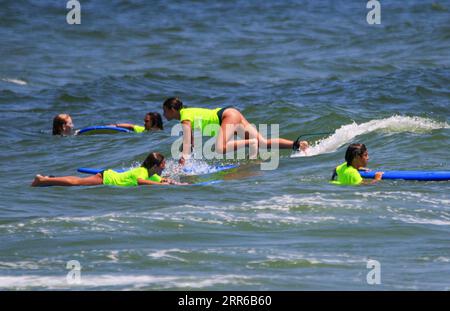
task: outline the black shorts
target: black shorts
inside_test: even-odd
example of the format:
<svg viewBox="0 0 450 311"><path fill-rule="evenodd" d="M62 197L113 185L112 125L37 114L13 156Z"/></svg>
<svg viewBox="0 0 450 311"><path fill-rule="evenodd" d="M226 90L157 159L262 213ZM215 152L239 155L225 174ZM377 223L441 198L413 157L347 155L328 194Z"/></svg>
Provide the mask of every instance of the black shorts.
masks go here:
<svg viewBox="0 0 450 311"><path fill-rule="evenodd" d="M235 108L232 106L227 106L223 108L218 111L217 114L219 121L219 125L223 124L222 123L222 117L225 110L229 108Z"/></svg>

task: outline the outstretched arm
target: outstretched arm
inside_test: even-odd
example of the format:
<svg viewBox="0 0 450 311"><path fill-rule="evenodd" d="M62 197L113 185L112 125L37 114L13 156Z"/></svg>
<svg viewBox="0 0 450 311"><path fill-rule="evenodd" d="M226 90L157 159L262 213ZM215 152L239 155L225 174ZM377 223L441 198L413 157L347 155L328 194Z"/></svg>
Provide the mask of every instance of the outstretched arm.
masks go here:
<svg viewBox="0 0 450 311"><path fill-rule="evenodd" d="M177 182L171 179L164 178L160 181L162 182L157 182L149 180L141 179L139 177L138 181L138 185L188 185L188 183L183 183Z"/></svg>
<svg viewBox="0 0 450 311"><path fill-rule="evenodd" d="M170 183L164 182L157 182L149 180L138 178L138 185L167 185Z"/></svg>
<svg viewBox="0 0 450 311"><path fill-rule="evenodd" d="M116 124L112 124L112 126L123 128L131 130L134 130L134 126L136 126L134 124L122 123L118 123Z"/></svg>
<svg viewBox="0 0 450 311"><path fill-rule="evenodd" d="M178 182L172 179L168 178L162 178L162 182L163 182L173 185L189 185L189 183L184 183Z"/></svg>

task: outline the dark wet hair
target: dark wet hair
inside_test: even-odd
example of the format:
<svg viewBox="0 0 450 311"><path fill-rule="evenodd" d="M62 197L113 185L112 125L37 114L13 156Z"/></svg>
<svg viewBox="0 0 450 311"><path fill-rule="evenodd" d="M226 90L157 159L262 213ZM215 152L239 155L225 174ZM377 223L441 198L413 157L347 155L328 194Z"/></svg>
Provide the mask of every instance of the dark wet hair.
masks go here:
<svg viewBox="0 0 450 311"><path fill-rule="evenodd" d="M178 111L185 107L183 107L183 104L179 97L173 97L166 99L163 104L163 108L170 109L174 109Z"/></svg>
<svg viewBox="0 0 450 311"><path fill-rule="evenodd" d="M161 130L163 130L163 123L161 115L157 112L150 112L145 115L151 116L150 117L153 128L155 126Z"/></svg>
<svg viewBox="0 0 450 311"><path fill-rule="evenodd" d="M59 114L55 116L53 120L53 127L52 134L55 135L62 135L63 131L63 127L66 123L66 119L70 116L67 114Z"/></svg>
<svg viewBox="0 0 450 311"><path fill-rule="evenodd" d="M362 156L367 150L366 146L363 144L358 143L354 143L348 146L345 156L345 159L347 163L347 166L350 166L353 160L356 156Z"/></svg>
<svg viewBox="0 0 450 311"><path fill-rule="evenodd" d="M149 154L142 164L141 167L145 167L149 172L154 166L159 166L163 161L164 160L164 156L162 154L155 152L153 152Z"/></svg>

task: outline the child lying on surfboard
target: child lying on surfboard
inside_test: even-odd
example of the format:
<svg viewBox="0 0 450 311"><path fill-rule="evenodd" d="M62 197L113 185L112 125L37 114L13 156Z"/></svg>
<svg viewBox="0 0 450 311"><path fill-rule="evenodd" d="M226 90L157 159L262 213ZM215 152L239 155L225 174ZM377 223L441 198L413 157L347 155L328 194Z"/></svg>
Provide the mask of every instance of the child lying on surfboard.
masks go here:
<svg viewBox="0 0 450 311"><path fill-rule="evenodd" d="M347 149L345 156L346 162L336 167L334 171L331 179L333 184L344 185L351 185L368 184L372 184L377 182L382 179L383 172L376 172L374 180L369 182L364 180L361 176L358 170L367 170L366 167L369 159L368 150L364 144L359 144L355 143L350 145Z"/></svg>
<svg viewBox="0 0 450 311"><path fill-rule="evenodd" d="M141 126L132 124L124 123L112 124L109 126L113 126L127 129L133 131L137 133L141 133L145 131L156 130L163 130L163 125L162 118L160 114L156 112L150 112L145 115L144 122L144 126Z"/></svg>
<svg viewBox="0 0 450 311"><path fill-rule="evenodd" d="M95 175L83 178L75 176L70 176L56 177L37 175L36 176L31 186L85 186L102 185L125 186L152 185L167 185L171 184L176 185L188 185L185 183L179 183L173 180L165 178L161 178L160 176L165 167L165 160L163 155L159 153L150 153L140 167L129 170L125 172L119 173L112 170L106 170Z"/></svg>

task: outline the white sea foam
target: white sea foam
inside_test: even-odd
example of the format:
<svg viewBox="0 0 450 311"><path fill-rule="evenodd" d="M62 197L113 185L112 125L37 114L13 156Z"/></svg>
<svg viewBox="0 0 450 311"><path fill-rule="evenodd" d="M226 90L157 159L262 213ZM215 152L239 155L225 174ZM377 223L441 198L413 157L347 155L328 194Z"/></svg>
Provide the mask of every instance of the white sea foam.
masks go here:
<svg viewBox="0 0 450 311"><path fill-rule="evenodd" d="M168 253L189 253L189 252L184 250L178 249L168 249L166 250L158 250L152 253L148 254L148 256L153 258L155 259L159 259L163 258L168 259L173 259L179 261L186 262L188 261L182 258Z"/></svg>
<svg viewBox="0 0 450 311"><path fill-rule="evenodd" d="M334 224L338 223L357 224L363 214L358 214L358 210L369 211L380 208L380 204L368 204L368 201L400 201L404 205L410 202L413 206L403 209L386 207L387 212L378 218L395 218L412 223L427 223L439 225L448 225L450 221L450 215L448 211L448 197L444 194L437 198L425 193L418 193L407 191L376 191L374 192L356 192L353 197L344 200L334 193L317 193L293 195L281 195L262 200L228 204L224 206L187 204L174 208L169 212L165 210L155 210L140 212L121 212L107 213L102 215L46 218L38 218L16 224L8 224L0 225L0 232L10 231L14 233L27 232L38 232L45 235L54 234L59 230L58 224L64 225L64 232L116 232L121 229L134 230L133 225L136 221L140 223L152 223L152 228L166 227L167 224L176 224L179 228L188 224L195 226L206 225L213 227L250 225L257 227L265 227L275 225L283 226L313 224ZM181 261L184 260L169 253L156 253L150 256L155 258L159 256ZM48 228L48 224L53 224L51 232L43 232L43 227Z"/></svg>
<svg viewBox="0 0 450 311"><path fill-rule="evenodd" d="M391 133L394 132L424 132L436 129L446 128L450 128L450 124L438 122L427 118L400 116L393 116L388 118L378 120L374 120L364 123L358 124L354 122L350 124L344 125L338 129L330 136L319 141L308 150L307 154L301 152L291 155L291 157L309 156L313 156L321 154L334 152L340 147L352 141L356 137L365 134L380 130L384 130Z"/></svg>
<svg viewBox="0 0 450 311"><path fill-rule="evenodd" d="M385 210L393 214L392 219L393 220L401 221L406 223L415 224L428 224L442 226L446 226L450 225L450 218L445 211L439 211L439 212L431 210L424 210L426 211L419 210L415 210L411 211L410 209L402 208L394 208L387 206Z"/></svg>
<svg viewBox="0 0 450 311"><path fill-rule="evenodd" d="M1 80L7 82L13 83L19 85L27 85L27 82L19 79L6 78L2 78Z"/></svg>
<svg viewBox="0 0 450 311"><path fill-rule="evenodd" d="M201 223L234 225L238 224L247 223L257 226L270 224L283 225L310 224L325 223L343 223L354 224L359 222L359 217L347 215L346 216L337 218L332 215L320 213L331 208L335 210L337 209L354 210L367 209L362 201L356 200L350 202L324 196L317 194L318 195L307 196L303 195L299 196L289 195L276 196L266 200L247 202L238 205L220 206L200 206L186 205L182 207L182 211L178 211L166 216L166 221L173 221ZM298 209L304 211L299 213Z"/></svg>
<svg viewBox="0 0 450 311"><path fill-rule="evenodd" d="M414 203L414 206L419 206L426 205L432 207L436 207L442 210L448 210L450 206L450 201L448 193L440 193L438 194L434 193L431 195L427 193L408 191L374 191L372 192L355 192L355 195L359 195L365 198L369 198L380 201L394 200L395 201L411 202Z"/></svg>
<svg viewBox="0 0 450 311"><path fill-rule="evenodd" d="M245 203L240 206L247 210L252 209L258 210L265 209L283 211L290 211L294 208L301 206L314 207L322 207L326 208L330 207L335 208L358 209L365 205L358 199L351 199L343 200L338 198L336 199L332 197L335 195L323 195L319 193L315 193L312 195L297 195L299 196L289 195L275 196L269 199Z"/></svg>
<svg viewBox="0 0 450 311"><path fill-rule="evenodd" d="M194 176L198 175L209 174L217 172L217 165L219 164L214 165L207 161L203 159L196 159L192 158L187 161L183 168L179 165L177 160L166 160L166 167L164 171L164 175L176 179L181 176Z"/></svg>
<svg viewBox="0 0 450 311"><path fill-rule="evenodd" d="M432 219L415 217L411 215L400 215L398 216L399 217L395 216L391 219L396 220L398 220L406 223L417 224L428 224L442 226L449 226L450 224L450 220Z"/></svg>
<svg viewBox="0 0 450 311"><path fill-rule="evenodd" d="M36 262L28 261L19 261L15 262L0 262L0 269L5 269L3 268L12 269L19 269L34 270L39 268L39 266Z"/></svg>
<svg viewBox="0 0 450 311"><path fill-rule="evenodd" d="M253 285L256 283L246 276L229 274L230 275L212 275L207 277L197 276L162 276L140 275L110 275L88 276L82 273L81 276L81 284L77 285L69 285L66 281L65 275L61 276L42 276L38 275L20 276L0 276L0 288L11 289L27 289L34 288L57 289L74 289L104 287L128 287L128 289L144 287L150 286L156 288L194 288L198 289L218 285Z"/></svg>
<svg viewBox="0 0 450 311"><path fill-rule="evenodd" d="M254 266L269 266L273 264L279 263L292 264L303 263L307 263L311 265L318 265L322 264L331 265L350 265L366 263L367 259L363 257L357 257L344 254L311 254L292 251L283 251L277 250L275 254L266 254L265 259L261 260L257 260L249 261L248 264L249 267Z"/></svg>
<svg viewBox="0 0 450 311"><path fill-rule="evenodd" d="M118 262L119 260L119 252L117 251L111 251L110 254L109 253L106 257L110 259L114 262Z"/></svg>
<svg viewBox="0 0 450 311"><path fill-rule="evenodd" d="M440 256L433 261L438 262L443 262L447 263L450 262L450 258L442 256Z"/></svg>

